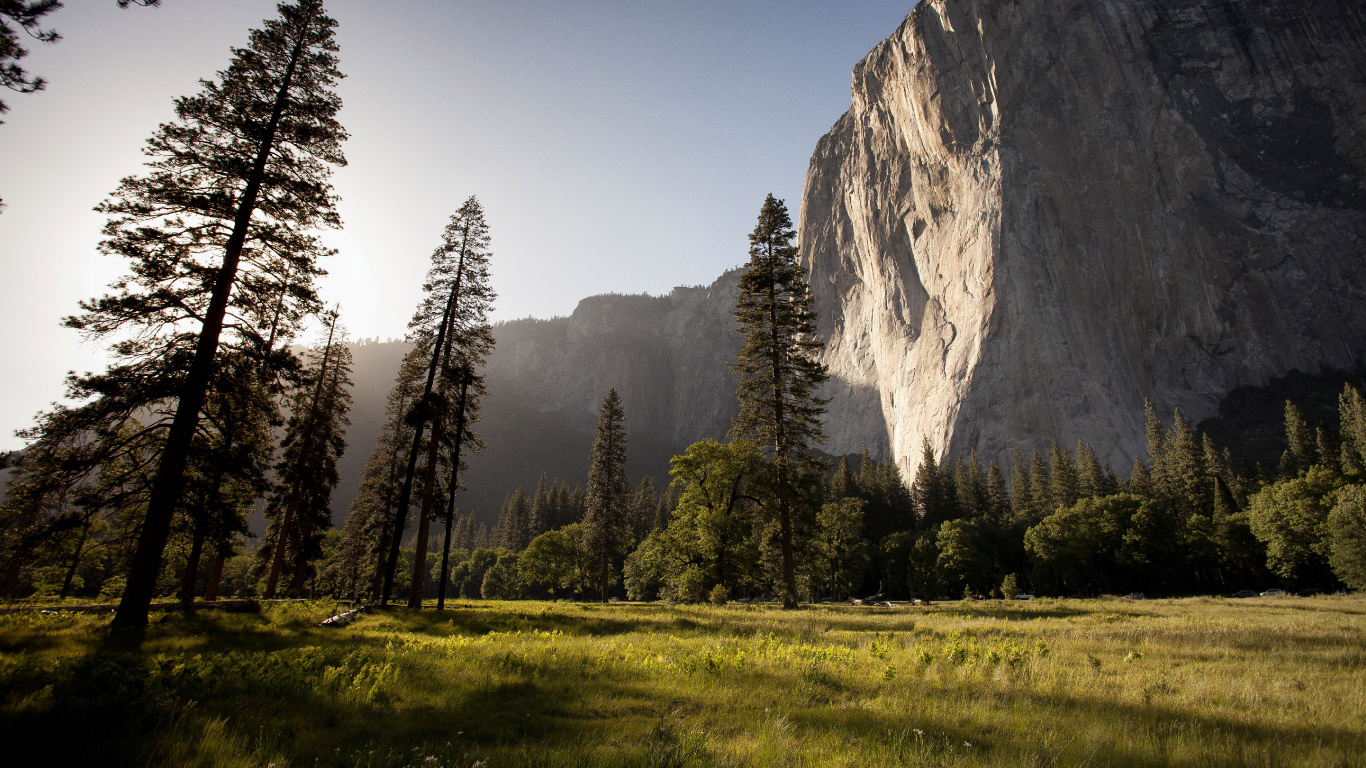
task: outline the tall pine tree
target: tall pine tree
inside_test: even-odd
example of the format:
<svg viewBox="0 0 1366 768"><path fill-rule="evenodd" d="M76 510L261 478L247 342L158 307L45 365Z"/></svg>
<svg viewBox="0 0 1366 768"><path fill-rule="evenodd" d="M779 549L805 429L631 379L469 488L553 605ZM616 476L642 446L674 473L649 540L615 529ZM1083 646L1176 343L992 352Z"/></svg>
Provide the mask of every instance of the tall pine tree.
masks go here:
<svg viewBox="0 0 1366 768"><path fill-rule="evenodd" d="M330 498L339 480L337 465L345 449L345 429L349 422L352 357L343 332L339 333L337 312L331 312L326 342L308 353L311 359L302 383L290 395L291 414L282 445L282 456L276 467L276 484L265 510L266 517L272 521L267 533L267 546L260 550L261 556L269 555L270 562L265 598L274 598L287 568L292 565L291 590L297 594L302 591L309 564L321 556L322 535L331 525Z"/></svg>
<svg viewBox="0 0 1366 768"><path fill-rule="evenodd" d="M601 602L608 602L613 557L620 553L629 535L628 518L632 503L630 483L625 473L627 435L625 429L625 417L620 398L615 389L610 389L600 408L595 438L590 456L587 499L587 512L583 522L583 548L597 566Z"/></svg>
<svg viewBox="0 0 1366 768"><path fill-rule="evenodd" d="M817 396L818 389L828 378L826 367L816 359L824 345L816 333L816 318L809 289L796 260L795 232L785 205L770 194L765 200L750 239L749 261L741 278L735 315L745 342L731 370L739 375L740 412L733 421L732 436L753 438L765 450L771 494L771 512L776 519L781 557L781 586L784 607L797 607L795 556L796 514L811 511L820 503L811 490L818 484L820 464L809 452L811 445L825 440L821 422L827 400Z"/></svg>
<svg viewBox="0 0 1366 768"><path fill-rule="evenodd" d="M334 193L327 180L332 166L344 164L340 145L347 135L334 118L342 103L332 89L338 77L334 21L325 14L320 0L302 0L279 6L280 17L251 32L248 47L236 49L229 67L194 96L175 101L176 119L159 127L146 146L148 174L127 178L98 210L110 216L101 250L130 259L133 274L113 285L117 293L84 305L85 313L69 323L97 336L120 333L115 356L137 361L173 353L186 361L175 388L177 406L161 457L125 592L114 621L115 626L145 626L191 445L212 378L220 342L225 334L258 354L275 354L261 336L285 284L296 302L316 302L311 286L318 258L328 252L309 229L339 225Z"/></svg>

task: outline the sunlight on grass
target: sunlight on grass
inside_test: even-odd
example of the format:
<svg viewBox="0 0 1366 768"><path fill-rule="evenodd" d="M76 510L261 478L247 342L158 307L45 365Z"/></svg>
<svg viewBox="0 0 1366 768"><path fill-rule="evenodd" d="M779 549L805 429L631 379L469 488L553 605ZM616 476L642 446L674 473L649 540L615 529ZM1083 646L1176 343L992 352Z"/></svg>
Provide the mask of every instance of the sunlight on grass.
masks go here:
<svg viewBox="0 0 1366 768"><path fill-rule="evenodd" d="M78 762L197 765L491 766L890 765L1104 765L1355 766L1366 752L1366 686L1362 686L1366 599L1356 596L1241 600L977 602L895 609L830 606L787 612L765 606L706 607L462 601L446 612L397 610L364 615L344 630L316 627L335 607L328 603L271 606L257 613L164 614L139 638L108 633L108 616L15 614L0 617L0 690L4 691L3 737L34 756L58 744ZM83 737L77 745L65 734L79 721Z"/></svg>

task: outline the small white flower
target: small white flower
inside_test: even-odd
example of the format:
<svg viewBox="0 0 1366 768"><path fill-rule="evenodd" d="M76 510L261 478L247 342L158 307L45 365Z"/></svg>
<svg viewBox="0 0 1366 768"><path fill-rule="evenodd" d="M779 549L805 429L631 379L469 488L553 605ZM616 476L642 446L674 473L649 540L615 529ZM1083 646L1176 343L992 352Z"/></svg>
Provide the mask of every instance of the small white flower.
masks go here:
<svg viewBox="0 0 1366 768"><path fill-rule="evenodd" d="M913 729L917 736L923 736L924 734L923 730L917 729Z"/></svg>
<svg viewBox="0 0 1366 768"><path fill-rule="evenodd" d="M971 748L972 747L971 743L965 741L964 743L963 743L965 747Z"/></svg>

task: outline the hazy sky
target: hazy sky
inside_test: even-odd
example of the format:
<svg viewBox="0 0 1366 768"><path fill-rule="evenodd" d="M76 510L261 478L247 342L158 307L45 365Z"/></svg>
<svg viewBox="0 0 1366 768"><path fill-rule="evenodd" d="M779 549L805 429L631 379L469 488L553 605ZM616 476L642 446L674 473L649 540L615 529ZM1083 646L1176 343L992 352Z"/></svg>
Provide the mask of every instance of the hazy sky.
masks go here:
<svg viewBox="0 0 1366 768"><path fill-rule="evenodd" d="M416 302L429 256L450 213L472 193L485 205L493 236L496 319L569 314L582 297L605 291L663 294L676 285L704 284L745 259L747 238L766 192L786 199L795 219L804 173L817 140L848 107L851 68L909 14L914 0L743 0L655 2L328 0L328 11L338 20L348 166L334 174L345 229L326 235L340 254L325 265L324 299L339 303L352 337L400 337ZM65 371L102 368L102 352L59 324L82 300L100 294L124 264L95 250L103 217L91 211L125 175L140 172L142 146L157 124L172 118L171 101L227 65L230 46L245 44L247 30L274 13L275 0L164 0L163 7L117 10L115 0L69 0L48 18L65 39L52 46L37 45L23 64L50 81L44 93L2 95L11 108L0 132L0 304L0 450L21 446L13 431L31 424L34 413L61 396Z"/></svg>

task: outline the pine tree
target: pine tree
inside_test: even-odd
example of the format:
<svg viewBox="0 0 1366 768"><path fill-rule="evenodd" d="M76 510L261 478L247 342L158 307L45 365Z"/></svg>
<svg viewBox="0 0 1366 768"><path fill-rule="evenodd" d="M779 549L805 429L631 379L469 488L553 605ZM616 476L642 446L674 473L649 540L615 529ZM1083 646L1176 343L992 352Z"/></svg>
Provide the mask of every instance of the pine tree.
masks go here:
<svg viewBox="0 0 1366 768"><path fill-rule="evenodd" d="M206 545L216 551L215 570L221 571L226 552L233 550L238 537L248 532L247 517L255 503L268 489L267 473L273 446L272 426L277 423L278 410L267 385L259 380L257 366L243 355L225 354L221 362L205 405L201 427L191 448L182 500L183 512L189 519L191 546L183 572L180 601L187 606L193 602L200 559Z"/></svg>
<svg viewBox="0 0 1366 768"><path fill-rule="evenodd" d="M54 30L44 30L39 27L43 16L63 6L58 0L4 0L0 5L0 86L19 93L30 93L42 90L46 87L46 81L41 77L31 75L17 62L30 52L21 45L18 31L11 24L16 25L37 42L52 43L62 39ZM9 112L9 106L0 99L0 115Z"/></svg>
<svg viewBox="0 0 1366 768"><path fill-rule="evenodd" d="M521 552L530 543L531 505L523 487L519 487L505 498L493 533L495 546L515 552Z"/></svg>
<svg viewBox="0 0 1366 768"><path fill-rule="evenodd" d="M532 499L530 531L532 539L554 528L555 524L554 493L553 486L548 481L546 474L542 472Z"/></svg>
<svg viewBox="0 0 1366 768"><path fill-rule="evenodd" d="M990 463L987 475L987 514L999 524L1005 522L1011 511L1012 499L1000 468L994 461Z"/></svg>
<svg viewBox="0 0 1366 768"><path fill-rule="evenodd" d="M952 506L951 491L946 485L944 474L939 468L936 456L928 438L923 438L921 460L911 487L911 494L916 511L919 527L926 530L936 530L941 523L954 517Z"/></svg>
<svg viewBox="0 0 1366 768"><path fill-rule="evenodd" d="M1017 525L1028 525L1027 521L1031 518L1030 509L1030 502L1032 482L1021 451L1017 449L1012 452L1010 489L1011 493L1011 516Z"/></svg>
<svg viewBox="0 0 1366 768"><path fill-rule="evenodd" d="M1318 454L1315 436L1300 411L1291 401L1287 400L1285 404L1284 415L1285 429L1291 460L1287 474L1292 477L1302 476L1313 466L1318 463Z"/></svg>
<svg viewBox="0 0 1366 768"><path fill-rule="evenodd" d="M958 489L959 503L965 516L973 518L986 514L988 510L988 496L987 479L984 473L976 450L972 449L969 454L969 458L961 477L956 477L955 481Z"/></svg>
<svg viewBox="0 0 1366 768"><path fill-rule="evenodd" d="M749 262L739 284L736 317L746 340L732 369L739 377L740 412L733 421L732 436L753 438L765 449L771 476L772 504L779 530L784 607L797 606L794 514L814 501L803 498L803 490L810 487L820 464L808 453L809 444L824 441L821 420L827 400L817 397L816 392L829 376L824 365L816 359L824 344L815 333L816 316L812 309L810 292L796 261L795 233L783 202L768 194L750 238Z"/></svg>
<svg viewBox="0 0 1366 768"><path fill-rule="evenodd" d="M467 427L477 416L479 398L484 391L482 376L476 372L493 345L492 332L486 318L495 296L489 284L489 233L482 206L471 196L451 217L443 233L443 243L432 252L432 264L423 287L425 294L409 324L409 339L428 362L424 388L410 415L414 430L393 527L381 602L386 603L391 596L406 512L412 498L424 436L431 429L426 446L408 607L421 608L427 574L426 557L431 520L439 506L441 447L450 443L451 483L448 489L446 518L454 515L452 495L458 487L459 452L464 443L474 447L482 445Z"/></svg>
<svg viewBox="0 0 1366 768"><path fill-rule="evenodd" d="M1095 453L1089 444L1078 440L1077 449L1077 493L1080 498L1099 497L1109 494L1108 484L1105 472L1098 463Z"/></svg>
<svg viewBox="0 0 1366 768"><path fill-rule="evenodd" d="M276 484L265 510L266 517L273 522L267 532L268 545L260 549L260 556L269 555L270 565L265 599L274 599L289 556L293 561L293 577L290 589L297 594L302 590L309 564L321 556L321 536L331 525L330 496L339 481L337 465L345 449L345 428L349 423L352 356L343 333L338 333L337 312L330 315L326 343L310 351L311 363L305 372L303 382L290 394L290 416L282 446L282 456L276 467Z"/></svg>
<svg viewBox="0 0 1366 768"><path fill-rule="evenodd" d="M631 503L629 482L625 474L626 446L625 416L616 389L611 389L601 405L595 438L590 456L587 498L587 511L583 523L583 549L597 565L601 600L608 602L611 571L611 559L621 551L626 535L626 517Z"/></svg>
<svg viewBox="0 0 1366 768"><path fill-rule="evenodd" d="M1339 395L1339 425L1341 446L1340 451L1340 464L1344 473L1357 474L1366 471L1366 402L1361 393L1349 384L1345 384L1343 392Z"/></svg>
<svg viewBox="0 0 1366 768"><path fill-rule="evenodd" d="M1048 467L1036 450L1032 455L1029 470L1031 484L1029 492L1030 500L1030 525L1036 524L1057 509L1053 506L1052 479Z"/></svg>
<svg viewBox="0 0 1366 768"><path fill-rule="evenodd" d="M660 496L656 493L654 483L651 477L645 475L636 490L632 505L630 526L635 542L642 541L652 529Z"/></svg>
<svg viewBox="0 0 1366 768"><path fill-rule="evenodd" d="M856 479L849 465L847 457L841 457L828 484L826 497L828 501L838 501L848 497L861 497L861 492Z"/></svg>
<svg viewBox="0 0 1366 768"><path fill-rule="evenodd" d="M217 81L204 81L201 94L175 101L177 120L161 125L146 147L150 174L124 179L112 198L96 209L110 216L100 250L130 258L133 275L113 284L118 293L83 305L85 314L67 323L99 338L118 333L115 357L136 361L174 355L186 361L177 389L177 409L167 436L123 598L114 621L116 626L144 626L190 452L224 332L255 354L289 355L269 348L261 334L286 290L295 305L316 305L312 284L318 257L328 252L308 229L339 225L335 195L327 180L331 166L345 164L339 145L346 135L334 117L342 104L331 89L338 77L332 21L318 0L279 5L280 17L251 32L249 47L235 50L233 60Z"/></svg>
<svg viewBox="0 0 1366 768"><path fill-rule="evenodd" d="M337 568L344 578L355 583L357 592L363 578L367 587L366 593L376 600L381 596L385 561L395 512L403 479L402 472L406 456L405 449L411 440L412 428L406 419L416 399L421 393L422 379L425 368L420 349L411 349L403 358L393 386L386 399L385 421L361 476L356 494L347 513L338 556L341 560Z"/></svg>
<svg viewBox="0 0 1366 768"><path fill-rule="evenodd" d="M1054 440L1051 447L1050 468L1051 481L1050 496L1050 509L1054 510L1073 506L1079 497L1079 482L1077 466L1071 456Z"/></svg>

